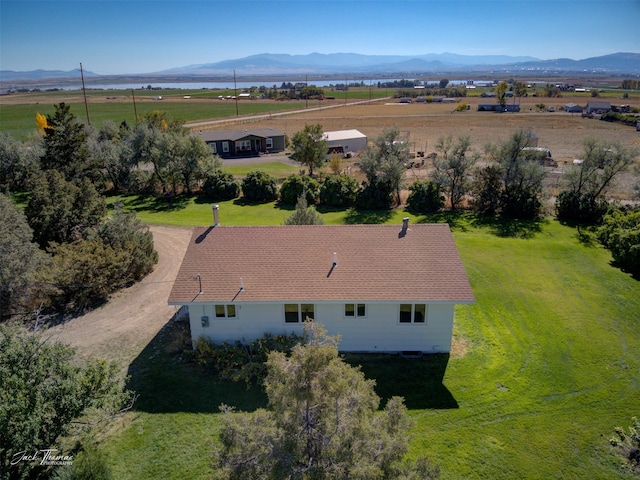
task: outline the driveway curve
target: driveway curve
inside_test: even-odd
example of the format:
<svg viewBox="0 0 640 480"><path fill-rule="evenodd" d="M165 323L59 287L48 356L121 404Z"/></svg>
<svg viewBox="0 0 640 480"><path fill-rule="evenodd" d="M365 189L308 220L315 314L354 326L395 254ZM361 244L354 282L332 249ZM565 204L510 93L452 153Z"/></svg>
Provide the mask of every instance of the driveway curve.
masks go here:
<svg viewBox="0 0 640 480"><path fill-rule="evenodd" d="M69 344L76 349L80 355L104 358L117 361L125 368L130 364L171 318L176 311L176 307L167 305L167 300L192 233L192 229L167 226L150 226L159 260L153 272L138 283L113 295L108 302L101 307L86 314L72 319L60 325L51 328L44 334L54 340Z"/></svg>

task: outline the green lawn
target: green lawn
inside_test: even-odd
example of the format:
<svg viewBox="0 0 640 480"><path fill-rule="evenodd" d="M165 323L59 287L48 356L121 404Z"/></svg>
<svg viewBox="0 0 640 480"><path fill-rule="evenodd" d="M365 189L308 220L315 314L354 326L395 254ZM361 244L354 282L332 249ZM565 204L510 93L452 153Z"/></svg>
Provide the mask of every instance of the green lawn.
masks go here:
<svg viewBox="0 0 640 480"><path fill-rule="evenodd" d="M135 108L130 90L87 90L89 117L94 128L100 128L105 121L110 120L118 124L125 120L129 125L135 125L135 111L139 115L156 110L166 111L170 118L178 119L185 122L240 116L260 115L285 111L333 105L345 98L345 92L326 92L327 96L335 94L336 99L320 103L316 100L282 101L259 101L241 100L237 102L230 100L218 100L218 95L233 95L233 90L172 90L134 91L136 101ZM36 113L47 115L54 114L54 105L60 102L68 102L71 106L71 110L82 123L88 121L81 89L74 91L48 92L32 93L25 97L25 104L0 104L0 130L10 134L17 139L24 140L36 130L35 117ZM347 96L348 101L374 99L392 95L396 92L373 88L349 89ZM147 101L154 97L162 97L162 101ZM203 98L209 100L205 102L194 100ZM118 100L107 100L115 97ZM192 99L184 99L188 95Z"/></svg>
<svg viewBox="0 0 640 480"><path fill-rule="evenodd" d="M170 118L180 119L185 122L236 116L236 102L213 99L208 102L193 102L181 99L168 99L163 101L153 102L136 102L136 110L132 102L94 103L89 103L89 113L91 124L98 129L105 121L110 120L118 124L125 120L129 125L135 125L135 111L140 115L156 110L166 111ZM41 104L0 105L0 130L4 131L21 140L36 130L35 118L36 114L50 115L54 113L54 103ZM246 101L238 103L238 116L258 115L305 108L305 102L270 102L266 103ZM71 103L71 112L82 122L86 122L87 117L84 103Z"/></svg>
<svg viewBox="0 0 640 480"><path fill-rule="evenodd" d="M621 462L606 442L616 426L629 426L631 416L640 414L640 283L610 265L610 254L598 246L585 244L574 230L551 219L537 224L508 224L477 222L473 216L442 216L426 218L412 216L412 221L449 221L477 299L474 305L457 307L454 332L459 343L467 346L463 356L429 356L417 361L383 357L351 356L347 360L362 365L366 375L377 379L377 392L384 398L397 394L404 395L415 423L410 455L427 454L441 464L444 479L585 479L634 478L619 467ZM174 324L148 346L130 367L132 386L141 393L137 408L103 444L117 478L208 478L209 452L218 428L217 406L222 402L250 410L265 404L261 390L215 380L186 363L171 339L186 337L172 332L180 328ZM279 224L286 213L272 204L248 207L221 201L221 218L223 224ZM325 213L325 223L356 221L399 222L404 213L381 214L344 211ZM183 225L208 224L211 216L208 204L194 205L163 219L163 223ZM155 213L140 212L143 220Z"/></svg>

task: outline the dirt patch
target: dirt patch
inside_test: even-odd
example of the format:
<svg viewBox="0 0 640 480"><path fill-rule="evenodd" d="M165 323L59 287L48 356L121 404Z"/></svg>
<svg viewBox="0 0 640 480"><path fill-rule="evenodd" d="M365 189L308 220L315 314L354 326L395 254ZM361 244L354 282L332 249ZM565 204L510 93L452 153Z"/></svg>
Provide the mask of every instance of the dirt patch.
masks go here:
<svg viewBox="0 0 640 480"><path fill-rule="evenodd" d="M462 335L458 333L455 333L452 339L452 342L450 354L451 358L458 358L462 357L466 355L469 347L469 344L466 338Z"/></svg>
<svg viewBox="0 0 640 480"><path fill-rule="evenodd" d="M117 293L104 306L85 315L72 319L61 325L49 329L46 334L57 340L75 347L81 355L97 357L118 361L125 368L129 365L175 313L176 307L167 305L168 297L191 236L191 229L165 226L151 226L155 247L159 255L159 261L154 271L141 282Z"/></svg>

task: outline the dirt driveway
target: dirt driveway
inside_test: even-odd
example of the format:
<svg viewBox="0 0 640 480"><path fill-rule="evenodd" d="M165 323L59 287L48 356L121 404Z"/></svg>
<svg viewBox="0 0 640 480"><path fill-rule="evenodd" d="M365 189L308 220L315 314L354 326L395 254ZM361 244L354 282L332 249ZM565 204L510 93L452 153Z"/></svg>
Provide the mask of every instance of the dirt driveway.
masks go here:
<svg viewBox="0 0 640 480"><path fill-rule="evenodd" d="M166 226L150 226L159 260L154 271L141 282L115 294L107 304L96 310L48 330L44 335L75 347L80 355L98 357L118 361L124 369L129 365L175 313L177 307L167 306L167 300L191 235L192 229Z"/></svg>

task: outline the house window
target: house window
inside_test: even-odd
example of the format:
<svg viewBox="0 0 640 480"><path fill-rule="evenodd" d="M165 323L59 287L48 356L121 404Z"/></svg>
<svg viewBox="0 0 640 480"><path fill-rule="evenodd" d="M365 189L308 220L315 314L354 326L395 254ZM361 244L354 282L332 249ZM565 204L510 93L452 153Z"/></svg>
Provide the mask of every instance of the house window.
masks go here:
<svg viewBox="0 0 640 480"><path fill-rule="evenodd" d="M214 142L209 144L211 149L212 149L213 154L217 154L217 143Z"/></svg>
<svg viewBox="0 0 640 480"><path fill-rule="evenodd" d="M399 323L426 323L426 304L400 304L399 311Z"/></svg>
<svg viewBox="0 0 640 480"><path fill-rule="evenodd" d="M308 320L313 322L314 318L314 304L285 304L284 307L285 323L300 323Z"/></svg>
<svg viewBox="0 0 640 480"><path fill-rule="evenodd" d="M365 304L345 304L345 317L366 317L366 308Z"/></svg>
<svg viewBox="0 0 640 480"><path fill-rule="evenodd" d="M222 142L222 145L223 153L229 153L229 142L225 141L226 142Z"/></svg>
<svg viewBox="0 0 640 480"><path fill-rule="evenodd" d="M236 151L241 152L247 151L251 151L251 141L249 140L241 140L236 142Z"/></svg>
<svg viewBox="0 0 640 480"><path fill-rule="evenodd" d="M214 308L216 318L236 318L236 306L232 304L226 305L215 305Z"/></svg>
<svg viewBox="0 0 640 480"><path fill-rule="evenodd" d="M271 137L267 137L269 138L266 138L266 148L271 149L273 148L273 139Z"/></svg>

